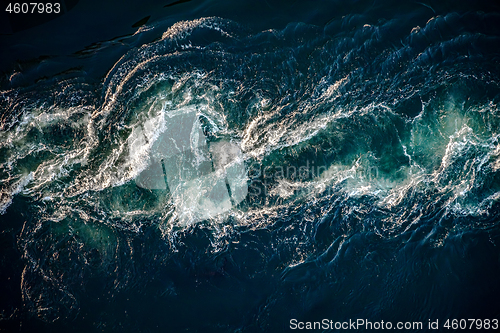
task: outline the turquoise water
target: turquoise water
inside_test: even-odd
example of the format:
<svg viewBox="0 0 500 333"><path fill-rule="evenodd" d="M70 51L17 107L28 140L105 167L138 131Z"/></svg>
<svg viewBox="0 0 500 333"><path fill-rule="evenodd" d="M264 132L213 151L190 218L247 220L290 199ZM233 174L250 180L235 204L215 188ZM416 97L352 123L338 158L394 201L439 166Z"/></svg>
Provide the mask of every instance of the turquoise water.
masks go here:
<svg viewBox="0 0 500 333"><path fill-rule="evenodd" d="M151 20L131 34L72 55L59 55L10 72L1 92L0 173L1 270L2 290L0 325L8 331L149 332L289 332L290 320L342 322L352 320L422 322L428 331L427 321L476 318L500 319L500 283L499 221L500 173L499 119L500 30L498 9L464 4L410 3L398 6L388 2L310 5L272 2L243 14L247 5L192 1L175 5L179 12ZM93 65L110 62L103 74ZM58 74L50 70L81 63ZM341 331L324 327L318 331Z"/></svg>

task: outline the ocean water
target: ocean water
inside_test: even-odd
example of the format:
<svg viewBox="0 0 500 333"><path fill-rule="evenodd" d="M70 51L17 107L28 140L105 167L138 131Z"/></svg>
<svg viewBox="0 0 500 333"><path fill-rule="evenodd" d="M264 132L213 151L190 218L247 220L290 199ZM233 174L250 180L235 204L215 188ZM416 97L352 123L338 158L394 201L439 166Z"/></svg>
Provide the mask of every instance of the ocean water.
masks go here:
<svg viewBox="0 0 500 333"><path fill-rule="evenodd" d="M445 321L481 319L461 331L493 331L500 317L500 7L492 1L223 1L131 2L68 1L67 12L48 21L12 20L9 31L0 36L3 74L0 84L0 331L11 332L289 332L299 323L365 321L391 323L393 332L449 331ZM344 332L333 324L315 326L317 332ZM348 327L357 332L382 331L374 326ZM423 324L396 330L396 322Z"/></svg>

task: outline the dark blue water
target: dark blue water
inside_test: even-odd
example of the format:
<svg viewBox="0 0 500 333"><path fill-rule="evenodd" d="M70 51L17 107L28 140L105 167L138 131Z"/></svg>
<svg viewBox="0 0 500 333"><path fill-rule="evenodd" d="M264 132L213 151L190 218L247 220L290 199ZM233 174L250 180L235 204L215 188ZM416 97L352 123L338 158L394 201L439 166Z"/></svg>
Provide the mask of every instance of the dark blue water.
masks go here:
<svg viewBox="0 0 500 333"><path fill-rule="evenodd" d="M454 331L443 326L448 319L481 319L481 325L459 331L492 331L500 318L500 22L500 7L491 1L414 1L159 1L129 2L70 1L64 13L54 18L11 18L1 26L0 163L0 331L13 332L289 332L295 323L366 321L392 323L394 332ZM175 131L188 134L189 154L173 156L161 150L167 143L177 148L179 137L166 135ZM422 323L422 328L394 329L397 322ZM187 127L178 119L192 115L195 122ZM333 326L321 326L314 331L342 332ZM362 325L350 331L382 331ZM429 330L429 321L439 323L438 330ZM243 167L244 175L233 173Z"/></svg>

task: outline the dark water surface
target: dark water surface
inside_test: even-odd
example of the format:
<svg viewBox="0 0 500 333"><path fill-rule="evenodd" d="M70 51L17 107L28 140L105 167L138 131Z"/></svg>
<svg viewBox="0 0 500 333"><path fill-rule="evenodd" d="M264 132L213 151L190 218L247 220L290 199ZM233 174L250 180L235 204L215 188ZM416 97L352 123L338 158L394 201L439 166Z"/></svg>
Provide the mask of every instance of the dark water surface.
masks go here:
<svg viewBox="0 0 500 333"><path fill-rule="evenodd" d="M9 31L1 35L0 148L0 331L17 332L288 332L291 318L301 322L365 320L375 322L423 322L423 329L400 330L406 332L428 331L428 322L438 320L442 332L447 319L490 319L491 326L460 331L494 331L493 321L500 318L500 7L492 1L200 1L146 1L138 2L74 0L66 13L47 21L9 20ZM205 183L178 173L181 190L164 185L144 186L144 175L153 183L154 154L177 115L191 115L199 119L211 156L227 157L237 150L237 161L246 169L244 201L235 201L235 187L226 179L232 208L194 199L208 190ZM176 165L167 157L157 170L163 176ZM204 147L192 131L191 146ZM345 330L323 327L315 331L340 332ZM364 326L352 331L373 331Z"/></svg>

